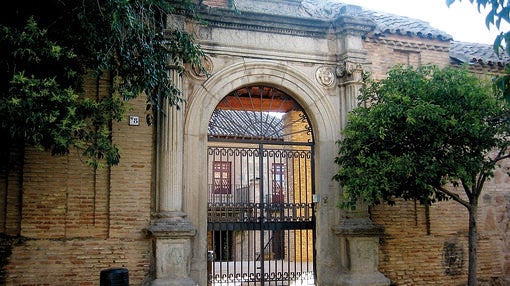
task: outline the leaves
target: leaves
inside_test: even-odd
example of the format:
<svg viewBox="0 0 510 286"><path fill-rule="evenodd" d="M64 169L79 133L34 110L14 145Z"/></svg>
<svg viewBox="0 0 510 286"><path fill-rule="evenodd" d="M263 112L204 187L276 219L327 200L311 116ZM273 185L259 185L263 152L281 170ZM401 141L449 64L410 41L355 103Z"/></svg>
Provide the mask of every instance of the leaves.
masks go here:
<svg viewBox="0 0 510 286"><path fill-rule="evenodd" d="M343 185L345 201L349 204L362 197L368 204L376 204L385 201L392 203L394 198L415 199L423 203L430 203L452 197L442 189L444 185L461 183L465 191L475 193L481 191L481 182L476 178L491 176L495 165L488 154L495 148L505 150L509 143L506 138L508 130L505 105L491 94L490 83L469 74L466 70L449 68L442 69L432 66L425 66L417 69L400 67L396 67L390 71L387 78L378 82L370 81L366 87L362 89L360 99L365 103L349 113L349 122L343 132L343 137L339 142L339 154L334 161L339 167L338 173L333 177Z"/></svg>
<svg viewBox="0 0 510 286"><path fill-rule="evenodd" d="M194 4L190 1L169 2L162 0L139 0L131 1L121 0L95 1L50 0L42 2L35 0L19 0L1 11L0 34L0 132L9 141L21 140L40 149L50 150L54 154L67 154L70 148L77 148L83 151L90 165L98 167L104 164L113 165L119 162L119 147L111 143L111 122L123 120L126 101L144 94L147 98L148 106L156 111L162 99L167 98L172 105L179 104L183 99L177 85L168 74L169 63L178 63L177 67L182 71L182 63L188 62L200 67L200 60L203 54L199 46L194 43L192 35L167 27L167 15L175 10L175 5L181 5L185 15L194 15ZM83 77L90 72L98 78L106 75L112 79L110 96L83 97ZM152 113L149 113L148 123L153 122Z"/></svg>

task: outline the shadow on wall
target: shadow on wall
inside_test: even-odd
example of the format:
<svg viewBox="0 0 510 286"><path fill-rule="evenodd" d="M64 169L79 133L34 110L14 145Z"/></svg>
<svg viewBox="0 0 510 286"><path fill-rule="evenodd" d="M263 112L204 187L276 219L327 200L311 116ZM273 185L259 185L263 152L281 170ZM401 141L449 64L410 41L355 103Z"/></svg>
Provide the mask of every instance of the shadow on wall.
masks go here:
<svg viewBox="0 0 510 286"><path fill-rule="evenodd" d="M15 239L6 235L0 234L0 285L4 285L5 283L6 276L6 272L4 268L8 263L9 258L12 253L12 247L15 240Z"/></svg>

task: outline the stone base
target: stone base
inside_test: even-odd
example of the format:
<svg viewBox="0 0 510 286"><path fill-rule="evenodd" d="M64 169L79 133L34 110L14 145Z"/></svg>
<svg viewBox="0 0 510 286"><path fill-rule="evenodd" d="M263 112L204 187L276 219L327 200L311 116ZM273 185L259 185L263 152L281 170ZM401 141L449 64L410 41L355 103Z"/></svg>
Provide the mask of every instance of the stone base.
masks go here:
<svg viewBox="0 0 510 286"><path fill-rule="evenodd" d="M339 245L342 254L340 258L341 268L343 272L338 277L338 286L386 286L390 285L391 281L381 273L378 270L379 237L383 234L383 227L375 224L368 218L359 217L361 218L347 219L343 220L340 224L332 229L339 238Z"/></svg>
<svg viewBox="0 0 510 286"><path fill-rule="evenodd" d="M194 286L198 285L191 279L189 278L186 278L182 279L157 279L151 282L151 286Z"/></svg>
<svg viewBox="0 0 510 286"><path fill-rule="evenodd" d="M346 274L341 276L338 282L338 286L390 286L391 281L380 272L377 272L369 274L365 273L355 274Z"/></svg>
<svg viewBox="0 0 510 286"><path fill-rule="evenodd" d="M156 279L151 282L151 286L196 286L197 284L190 277L191 253L191 240L194 236L196 232L195 227L188 221L181 217L162 214L160 218L146 229L147 234L152 236L155 247L155 261Z"/></svg>

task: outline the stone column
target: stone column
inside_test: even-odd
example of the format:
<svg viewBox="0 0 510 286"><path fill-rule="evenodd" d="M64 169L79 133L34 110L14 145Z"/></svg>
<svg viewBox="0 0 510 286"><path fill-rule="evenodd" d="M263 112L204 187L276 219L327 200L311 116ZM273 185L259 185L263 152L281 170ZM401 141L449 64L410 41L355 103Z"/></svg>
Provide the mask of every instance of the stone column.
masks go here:
<svg viewBox="0 0 510 286"><path fill-rule="evenodd" d="M378 271L379 238L383 234L384 230L382 226L374 224L369 217L368 208L363 202L363 200L359 200L355 210L343 210L339 225L333 226L333 232L338 236L339 240L341 270L337 280L337 285L346 286L385 286L390 285L390 280ZM353 59L346 59L337 68L337 76L339 77L340 87L342 92L340 96L342 119L342 125L347 124L347 113L353 109L358 105L358 100L359 90L363 84L363 63Z"/></svg>
<svg viewBox="0 0 510 286"><path fill-rule="evenodd" d="M168 99L162 99L160 103L162 111L157 114L157 149L156 160L157 164L156 177L156 211L154 223L146 229L147 233L152 236L154 247L156 278L151 284L157 286L194 286L197 284L190 278L191 256L191 241L196 233L196 228L186 219L186 215L183 211L183 161L184 139L183 134L184 108L179 109L170 105ZM182 90L182 79L176 66L169 68L169 74L178 89ZM172 23L168 23L174 28L183 28L184 17L171 17Z"/></svg>
<svg viewBox="0 0 510 286"><path fill-rule="evenodd" d="M157 153L157 212L155 216L155 222L147 228L147 232L152 236L155 247L156 280L152 281L152 285L196 286L196 284L190 277L191 249L191 240L195 235L197 229L186 219L186 215L182 210L183 188L182 184L183 148L183 111L169 105L167 100L162 104L164 114L158 114ZM176 70L169 73L177 74Z"/></svg>

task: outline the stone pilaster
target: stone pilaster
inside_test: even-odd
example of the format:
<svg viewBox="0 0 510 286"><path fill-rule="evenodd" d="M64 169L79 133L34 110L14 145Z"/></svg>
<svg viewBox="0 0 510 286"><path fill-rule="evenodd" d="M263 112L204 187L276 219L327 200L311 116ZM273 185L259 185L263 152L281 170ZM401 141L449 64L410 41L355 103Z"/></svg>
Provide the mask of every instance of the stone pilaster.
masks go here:
<svg viewBox="0 0 510 286"><path fill-rule="evenodd" d="M158 114L158 127L157 166L157 211L154 223L147 228L147 233L152 236L155 247L155 258L156 280L152 281L152 285L184 286L197 284L190 278L191 248L191 241L196 233L196 229L186 218L186 214L182 211L183 189L182 179L183 163L183 111L169 105L166 99L162 104L163 113ZM179 76L175 70L171 70L170 74L174 76L174 82L180 82Z"/></svg>
<svg viewBox="0 0 510 286"><path fill-rule="evenodd" d="M196 229L186 217L186 213L183 212L183 162L184 138L183 134L184 126L184 110L170 105L167 99L163 99L160 103L161 112L157 113L157 151L156 158L157 162L156 179L156 212L153 223L146 230L153 240L155 261L156 278L151 285L160 286L193 286L197 284L190 276L192 254L191 243L196 233ZM170 67L169 74L178 89L182 91L182 79L177 67ZM172 28L181 28L184 20L182 17L172 17L169 24Z"/></svg>
<svg viewBox="0 0 510 286"><path fill-rule="evenodd" d="M340 270L335 285L342 286L389 286L391 281L378 271L379 240L384 231L382 226L374 224L369 218L368 209L361 198L357 204L355 210L342 210L340 223L332 228L339 240L340 256ZM348 113L358 106L359 91L363 84L363 75L365 67L369 65L366 52L363 48L360 36L371 28L363 23L355 23L360 20L346 17L339 20L344 24L340 30L339 45L341 52L338 57L339 64L336 69L340 91L340 105L339 109L342 127L348 124L347 119ZM357 6L349 6L345 9L357 10Z"/></svg>
<svg viewBox="0 0 510 286"><path fill-rule="evenodd" d="M345 60L340 62L336 69L336 74L339 79L339 83L341 91L340 98L340 102L341 124L343 128L347 123L347 116L350 111L357 107L358 101L359 91L363 84L363 64L359 62Z"/></svg>

